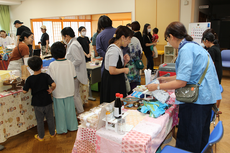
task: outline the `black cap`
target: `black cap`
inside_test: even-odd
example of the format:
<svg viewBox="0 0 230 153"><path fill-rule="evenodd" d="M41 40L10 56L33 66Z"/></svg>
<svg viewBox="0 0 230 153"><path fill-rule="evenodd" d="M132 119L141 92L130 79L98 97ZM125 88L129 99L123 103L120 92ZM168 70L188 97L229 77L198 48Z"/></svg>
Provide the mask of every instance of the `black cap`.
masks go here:
<svg viewBox="0 0 230 153"><path fill-rule="evenodd" d="M24 23L18 20L16 20L14 21L14 25L17 23L22 24Z"/></svg>

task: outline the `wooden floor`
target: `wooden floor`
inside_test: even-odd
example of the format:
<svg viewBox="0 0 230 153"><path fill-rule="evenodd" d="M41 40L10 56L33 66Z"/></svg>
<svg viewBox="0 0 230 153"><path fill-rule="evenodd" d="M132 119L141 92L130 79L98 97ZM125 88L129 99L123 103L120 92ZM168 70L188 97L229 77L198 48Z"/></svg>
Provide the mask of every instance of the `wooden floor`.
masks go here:
<svg viewBox="0 0 230 153"><path fill-rule="evenodd" d="M34 138L34 135L38 133L36 127L33 128L18 135L12 137L6 140L8 141L5 142L1 144L5 146L5 149L0 152L7 153L71 153L76 136L76 132L69 132L65 135L58 135L54 138L50 138L49 135L47 124L45 124L46 133L45 134L45 141L41 142L40 142ZM223 113L220 117L220 118L223 122L224 126L224 136L221 141L217 144L217 152L220 153L229 153L230 151L230 140L229 142L230 134L230 93L230 71L224 71L224 76L222 80L222 84L224 91L222 94L222 98L223 98L221 102L220 109ZM89 103L84 105L84 107L86 111L98 105L100 102L99 92L93 92L93 97L95 97L97 101L89 101ZM144 84L144 78L142 78L142 84ZM211 131L212 129L213 125L212 127L211 125Z"/></svg>

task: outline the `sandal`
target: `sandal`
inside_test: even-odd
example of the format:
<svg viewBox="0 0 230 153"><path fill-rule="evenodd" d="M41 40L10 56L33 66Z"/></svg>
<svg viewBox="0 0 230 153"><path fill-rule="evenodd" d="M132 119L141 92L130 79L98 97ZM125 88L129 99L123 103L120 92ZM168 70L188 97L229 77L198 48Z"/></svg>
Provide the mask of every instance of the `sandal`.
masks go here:
<svg viewBox="0 0 230 153"><path fill-rule="evenodd" d="M35 136L34 134L35 139L39 140L40 141L44 141L44 137L42 140L38 135L37 133Z"/></svg>
<svg viewBox="0 0 230 153"><path fill-rule="evenodd" d="M54 135L50 135L51 138L55 137L57 133L55 128L55 134Z"/></svg>

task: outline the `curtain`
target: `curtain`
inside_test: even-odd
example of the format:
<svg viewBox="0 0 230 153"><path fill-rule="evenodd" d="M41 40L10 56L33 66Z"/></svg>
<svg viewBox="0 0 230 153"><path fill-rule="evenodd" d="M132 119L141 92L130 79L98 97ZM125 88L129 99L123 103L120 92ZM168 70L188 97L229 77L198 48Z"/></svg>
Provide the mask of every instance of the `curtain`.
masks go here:
<svg viewBox="0 0 230 153"><path fill-rule="evenodd" d="M2 29L0 30L5 30L7 34L9 31L10 33L10 17L9 6L4 5L0 5L0 25Z"/></svg>

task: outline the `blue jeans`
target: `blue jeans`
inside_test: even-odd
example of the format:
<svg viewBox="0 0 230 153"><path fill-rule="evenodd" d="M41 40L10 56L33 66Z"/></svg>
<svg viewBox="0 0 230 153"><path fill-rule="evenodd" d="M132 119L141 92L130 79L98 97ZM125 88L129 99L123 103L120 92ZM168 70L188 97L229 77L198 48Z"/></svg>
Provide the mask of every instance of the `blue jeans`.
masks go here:
<svg viewBox="0 0 230 153"><path fill-rule="evenodd" d="M153 61L153 57L151 56L146 56L147 60L147 69L153 70L152 71L153 73L154 62Z"/></svg>

